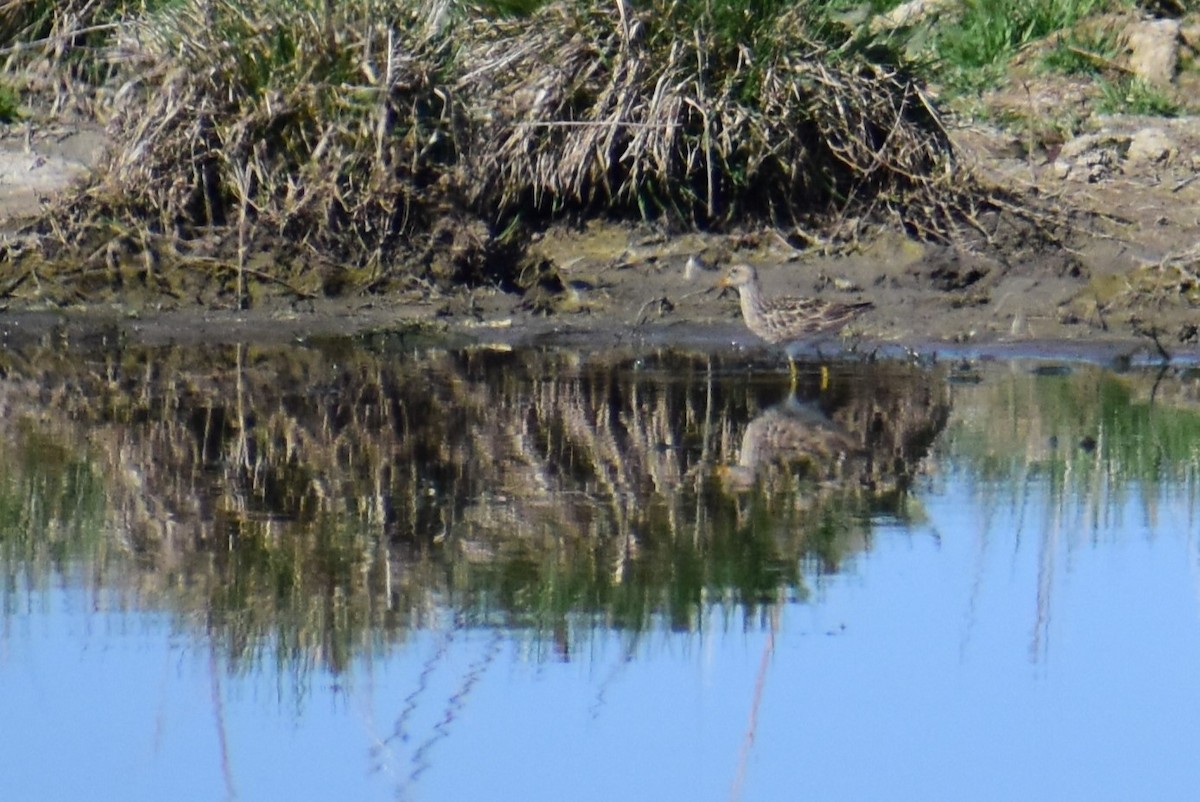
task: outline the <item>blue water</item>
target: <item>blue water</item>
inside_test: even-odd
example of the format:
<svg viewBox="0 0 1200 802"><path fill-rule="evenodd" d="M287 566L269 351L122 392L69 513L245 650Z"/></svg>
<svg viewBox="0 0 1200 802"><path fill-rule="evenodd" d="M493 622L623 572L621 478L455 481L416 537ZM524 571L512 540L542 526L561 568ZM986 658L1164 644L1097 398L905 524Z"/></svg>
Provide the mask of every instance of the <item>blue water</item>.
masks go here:
<svg viewBox="0 0 1200 802"><path fill-rule="evenodd" d="M747 628L736 610L713 609L698 633L651 632L639 637L600 629L588 631L572 660L541 659L521 632L432 628L390 652L357 659L344 677L318 671L301 681L266 670L230 677L206 645L179 634L164 616L114 609L111 599L62 586L38 592L6 619L0 675L0 720L6 733L0 763L6 798L479 799L766 799L795 796L823 799L1188 799L1200 780L1194 745L1200 737L1200 578L1194 512L1186 498L1161 499L1151 520L1138 500L1129 500L1093 530L1055 530L1046 498L1033 494L1022 516L1007 508L986 517L962 501L970 490L951 476L925 497L927 522L919 527L877 529L872 548L835 575L819 578L810 603L785 605Z"/></svg>
<svg viewBox="0 0 1200 802"><path fill-rule="evenodd" d="M867 543L831 570L805 564L803 599L747 608L734 601L706 603L690 629L656 618L643 630L612 626L595 610L571 613L562 632L481 623L445 602L404 638L364 645L335 673L314 654L309 661L234 661L195 626L204 609L159 610L128 583L113 587L89 580L88 562L48 573L11 561L2 580L6 607L0 644L0 787L4 799L413 799L928 800L1056 800L1193 799L1200 784L1200 681L1200 547L1194 472L1146 478L1097 472L1081 484L1040 475L982 477L976 457L955 449L965 429L950 427L909 495L912 515L874 515Z"/></svg>

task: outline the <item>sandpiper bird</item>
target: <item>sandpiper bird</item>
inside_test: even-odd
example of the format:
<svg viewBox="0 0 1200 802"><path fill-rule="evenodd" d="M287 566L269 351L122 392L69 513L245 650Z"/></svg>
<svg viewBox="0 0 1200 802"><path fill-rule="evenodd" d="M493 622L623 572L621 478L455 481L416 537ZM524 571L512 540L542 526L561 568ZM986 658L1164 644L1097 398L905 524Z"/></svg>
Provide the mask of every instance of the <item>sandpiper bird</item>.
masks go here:
<svg viewBox="0 0 1200 802"><path fill-rule="evenodd" d="M787 343L808 336L840 328L874 305L870 302L842 303L823 299L791 296L764 297L755 268L746 264L734 264L716 285L722 288L734 288L739 292L741 309L745 323L753 333L772 344ZM787 353L793 382L796 376L795 364L791 354Z"/></svg>

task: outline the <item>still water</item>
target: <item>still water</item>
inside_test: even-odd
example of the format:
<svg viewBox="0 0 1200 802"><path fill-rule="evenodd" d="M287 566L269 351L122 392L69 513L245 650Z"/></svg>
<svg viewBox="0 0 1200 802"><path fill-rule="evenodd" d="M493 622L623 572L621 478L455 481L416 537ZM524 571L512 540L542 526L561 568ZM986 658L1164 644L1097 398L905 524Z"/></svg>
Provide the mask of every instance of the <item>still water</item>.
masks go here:
<svg viewBox="0 0 1200 802"><path fill-rule="evenodd" d="M785 373L726 353L439 352L376 342L313 347L4 352L0 383L0 734L0 799L774 800L779 799L1193 799L1200 784L1200 517L1200 377L1187 371L1118 373L1089 364L855 364L805 370L792 394Z"/></svg>

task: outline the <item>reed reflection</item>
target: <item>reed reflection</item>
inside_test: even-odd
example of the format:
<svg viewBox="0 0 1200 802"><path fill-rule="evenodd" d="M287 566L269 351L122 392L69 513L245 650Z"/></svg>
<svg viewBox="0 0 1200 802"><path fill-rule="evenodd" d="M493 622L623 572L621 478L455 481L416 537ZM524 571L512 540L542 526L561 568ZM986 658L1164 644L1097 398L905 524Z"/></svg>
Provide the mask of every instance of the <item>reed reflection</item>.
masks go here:
<svg viewBox="0 0 1200 802"><path fill-rule="evenodd" d="M5 430L4 507L25 523L3 535L3 560L43 582L54 572L78 571L78 581L116 590L135 605L172 611L186 627L200 624L237 666L345 667L351 659L419 627L483 625L526 629L561 658L570 658L579 621L638 632L661 620L677 630L697 628L707 604L729 601L752 622L760 605L805 596L808 570L835 571L846 556L867 546L872 515L903 514L903 497L950 409L942 380L921 369L892 365L836 370L829 390L801 381L793 398L779 381L748 381L740 369L705 355L665 352L584 357L567 352L374 352L347 344L323 349L124 349L84 355L47 349L6 355L0 394Z"/></svg>
<svg viewBox="0 0 1200 802"><path fill-rule="evenodd" d="M955 385L955 415L947 426L944 453L937 456L961 467L968 506L981 512L976 539L981 561L994 543L1007 543L1013 526L1038 552L1034 618L1029 625L1028 654L1031 662L1045 662L1054 612L1055 578L1075 560L1073 553L1091 548L1118 533L1126 537L1132 530L1123 519L1132 500L1143 520L1157 527L1160 507L1173 508L1172 499L1184 499L1182 529L1191 532L1200 518L1200 375L1195 369L1120 374L1087 365L1067 369L1060 366L1012 367L990 373L987 381ZM1200 564L1200 544L1190 538L1195 563Z"/></svg>

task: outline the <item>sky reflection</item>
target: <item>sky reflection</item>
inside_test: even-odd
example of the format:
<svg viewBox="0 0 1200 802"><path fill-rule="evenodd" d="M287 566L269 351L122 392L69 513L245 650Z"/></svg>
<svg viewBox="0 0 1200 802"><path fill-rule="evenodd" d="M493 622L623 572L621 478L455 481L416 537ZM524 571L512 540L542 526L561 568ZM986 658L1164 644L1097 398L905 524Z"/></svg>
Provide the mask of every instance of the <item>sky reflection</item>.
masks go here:
<svg viewBox="0 0 1200 802"><path fill-rule="evenodd" d="M230 675L205 645L179 633L167 615L114 610L114 599L68 587L32 593L28 608L7 616L0 667L0 717L7 735L0 765L6 798L387 799L774 799L789 795L823 799L1052 799L1189 798L1200 777L1191 749L1200 733L1200 652L1195 541L1186 500L1163 498L1151 522L1132 499L1120 510L1121 536L1106 528L1096 540L1041 542L1046 531L1018 522L1020 510L996 510L988 521L962 500L971 489L952 476L925 497L925 525L877 529L873 546L833 573L813 578L809 603L786 605L746 628L740 615L714 607L696 633L657 628L637 634L572 623L576 650L569 661L555 660L526 632L444 626L416 632L405 644L356 660L342 677L318 670L298 678L262 668ZM1047 499L1035 490L1023 514L1043 510Z"/></svg>

